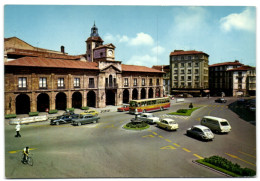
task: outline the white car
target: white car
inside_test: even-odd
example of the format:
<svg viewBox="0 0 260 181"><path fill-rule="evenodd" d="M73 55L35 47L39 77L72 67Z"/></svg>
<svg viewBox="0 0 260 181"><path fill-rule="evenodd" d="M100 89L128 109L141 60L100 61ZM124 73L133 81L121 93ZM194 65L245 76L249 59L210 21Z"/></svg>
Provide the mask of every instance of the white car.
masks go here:
<svg viewBox="0 0 260 181"><path fill-rule="evenodd" d="M162 121L156 122L157 126L168 130L177 130L179 127L177 123L172 119L168 118L163 118L165 119L160 120Z"/></svg>
<svg viewBox="0 0 260 181"><path fill-rule="evenodd" d="M160 121L160 118L159 117L155 117L152 113L141 113L141 115L139 115L135 118L131 119L132 122L137 122L138 120L138 122L142 121L146 122L150 124L155 124L155 123Z"/></svg>

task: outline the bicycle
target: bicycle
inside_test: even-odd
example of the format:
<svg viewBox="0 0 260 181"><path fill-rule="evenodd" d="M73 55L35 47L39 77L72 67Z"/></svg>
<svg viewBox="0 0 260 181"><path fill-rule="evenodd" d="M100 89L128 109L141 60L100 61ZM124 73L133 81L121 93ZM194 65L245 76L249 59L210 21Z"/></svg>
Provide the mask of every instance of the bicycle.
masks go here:
<svg viewBox="0 0 260 181"><path fill-rule="evenodd" d="M23 157L24 159L24 155L22 152L22 157L21 161L23 164L27 164L31 166L33 166L33 158L30 156L33 154L28 154L27 159L24 161Z"/></svg>

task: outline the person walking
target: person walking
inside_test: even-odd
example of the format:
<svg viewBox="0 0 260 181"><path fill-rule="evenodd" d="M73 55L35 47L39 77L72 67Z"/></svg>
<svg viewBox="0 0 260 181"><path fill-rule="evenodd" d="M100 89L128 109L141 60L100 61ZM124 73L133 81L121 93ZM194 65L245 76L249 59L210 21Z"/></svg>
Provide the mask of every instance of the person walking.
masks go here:
<svg viewBox="0 0 260 181"><path fill-rule="evenodd" d="M19 132L20 132L20 128L21 128L19 121L16 126L16 133L15 137L21 137L21 136Z"/></svg>

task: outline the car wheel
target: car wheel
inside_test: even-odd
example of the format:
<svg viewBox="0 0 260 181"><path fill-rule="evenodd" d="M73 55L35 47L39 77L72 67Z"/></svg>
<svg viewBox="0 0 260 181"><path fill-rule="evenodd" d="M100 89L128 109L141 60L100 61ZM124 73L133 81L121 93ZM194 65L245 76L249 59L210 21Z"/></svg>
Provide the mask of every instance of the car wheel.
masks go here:
<svg viewBox="0 0 260 181"><path fill-rule="evenodd" d="M59 122L56 122L56 125L59 125Z"/></svg>
<svg viewBox="0 0 260 181"><path fill-rule="evenodd" d="M94 119L93 123L97 123L96 119L95 121Z"/></svg>
<svg viewBox="0 0 260 181"><path fill-rule="evenodd" d="M81 123L79 122L76 124L79 126L81 126Z"/></svg>
<svg viewBox="0 0 260 181"><path fill-rule="evenodd" d="M165 109L162 107L160 107L160 110L163 111Z"/></svg>
<svg viewBox="0 0 260 181"><path fill-rule="evenodd" d="M146 110L144 108L143 113L146 113Z"/></svg>

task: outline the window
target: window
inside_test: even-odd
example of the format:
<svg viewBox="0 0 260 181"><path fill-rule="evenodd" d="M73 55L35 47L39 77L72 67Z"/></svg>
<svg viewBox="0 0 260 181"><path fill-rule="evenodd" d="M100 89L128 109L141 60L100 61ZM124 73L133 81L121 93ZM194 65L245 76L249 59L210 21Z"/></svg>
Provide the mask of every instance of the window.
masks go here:
<svg viewBox="0 0 260 181"><path fill-rule="evenodd" d="M181 63L181 67L184 67L184 63Z"/></svg>
<svg viewBox="0 0 260 181"><path fill-rule="evenodd" d="M181 81L184 81L184 76L181 76Z"/></svg>
<svg viewBox="0 0 260 181"><path fill-rule="evenodd" d="M199 70L197 69L195 69L195 74L198 74L199 72Z"/></svg>
<svg viewBox="0 0 260 181"><path fill-rule="evenodd" d="M137 86L137 78L134 78L134 81L133 86Z"/></svg>
<svg viewBox="0 0 260 181"><path fill-rule="evenodd" d="M191 60L191 56L188 56L188 60Z"/></svg>
<svg viewBox="0 0 260 181"><path fill-rule="evenodd" d="M177 55L176 57L175 55L174 60L178 60Z"/></svg>
<svg viewBox="0 0 260 181"><path fill-rule="evenodd" d="M95 78L89 78L89 88L95 88L94 79Z"/></svg>
<svg viewBox="0 0 260 181"><path fill-rule="evenodd" d="M128 87L128 78L124 78L124 87Z"/></svg>
<svg viewBox="0 0 260 181"><path fill-rule="evenodd" d="M74 87L79 88L80 86L80 78L74 78Z"/></svg>
<svg viewBox="0 0 260 181"><path fill-rule="evenodd" d="M189 74L191 74L191 69L188 69L187 72Z"/></svg>
<svg viewBox="0 0 260 181"><path fill-rule="evenodd" d="M178 68L178 64L176 62L174 65L174 68Z"/></svg>
<svg viewBox="0 0 260 181"><path fill-rule="evenodd" d="M27 78L25 77L19 77L18 80L18 88L23 89L23 88L27 88Z"/></svg>
<svg viewBox="0 0 260 181"><path fill-rule="evenodd" d="M157 84L155 85L160 85L160 82L158 78L157 80Z"/></svg>
<svg viewBox="0 0 260 181"><path fill-rule="evenodd" d="M178 76L174 76L174 80L177 81L178 80Z"/></svg>
<svg viewBox="0 0 260 181"><path fill-rule="evenodd" d="M151 78L149 84L151 87L153 84L153 82Z"/></svg>
<svg viewBox="0 0 260 181"><path fill-rule="evenodd" d="M64 88L65 87L64 84L64 78L58 78L58 88Z"/></svg>
<svg viewBox="0 0 260 181"><path fill-rule="evenodd" d="M193 65L190 63L188 63L188 67L191 67Z"/></svg>
<svg viewBox="0 0 260 181"><path fill-rule="evenodd" d="M199 65L199 63L195 63L195 67L198 67Z"/></svg>
<svg viewBox="0 0 260 181"><path fill-rule="evenodd" d="M181 70L181 74L184 74L184 70Z"/></svg>
<svg viewBox="0 0 260 181"><path fill-rule="evenodd" d="M39 80L39 88L47 88L47 78L45 77L40 77Z"/></svg>
<svg viewBox="0 0 260 181"><path fill-rule="evenodd" d="M145 86L145 78L142 78L142 86Z"/></svg>
<svg viewBox="0 0 260 181"><path fill-rule="evenodd" d="M188 76L188 81L191 81L191 76Z"/></svg>
<svg viewBox="0 0 260 181"><path fill-rule="evenodd" d="M178 74L178 70L174 70L174 74Z"/></svg>

